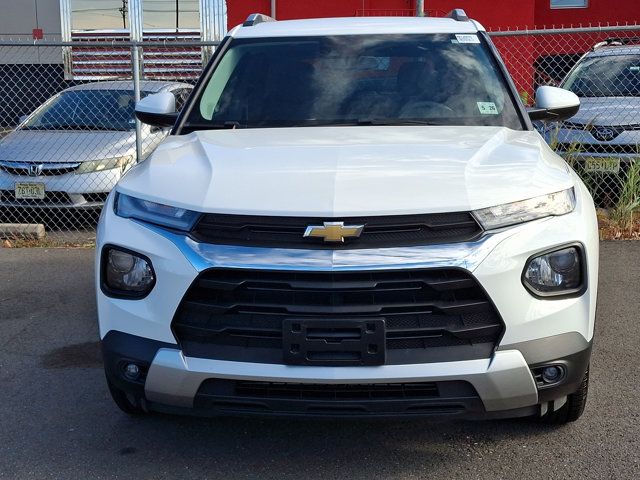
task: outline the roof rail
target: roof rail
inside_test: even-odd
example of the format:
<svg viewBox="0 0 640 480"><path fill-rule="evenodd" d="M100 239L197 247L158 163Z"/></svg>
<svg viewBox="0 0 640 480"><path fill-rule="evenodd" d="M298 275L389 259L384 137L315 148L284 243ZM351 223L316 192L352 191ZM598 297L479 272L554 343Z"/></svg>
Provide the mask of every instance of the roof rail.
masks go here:
<svg viewBox="0 0 640 480"><path fill-rule="evenodd" d="M254 26L260 23L267 22L272 22L277 20L271 17L264 14L259 13L255 13L249 15L243 24L243 27L249 27Z"/></svg>
<svg viewBox="0 0 640 480"><path fill-rule="evenodd" d="M469 21L469 17L468 17L463 9L454 9L449 12L446 16L446 18L450 18L456 21Z"/></svg>
<svg viewBox="0 0 640 480"><path fill-rule="evenodd" d="M640 37L637 36L633 37L611 37L607 38L603 41L596 43L592 48L592 52L600 48L608 46L614 46L633 45L640 44Z"/></svg>

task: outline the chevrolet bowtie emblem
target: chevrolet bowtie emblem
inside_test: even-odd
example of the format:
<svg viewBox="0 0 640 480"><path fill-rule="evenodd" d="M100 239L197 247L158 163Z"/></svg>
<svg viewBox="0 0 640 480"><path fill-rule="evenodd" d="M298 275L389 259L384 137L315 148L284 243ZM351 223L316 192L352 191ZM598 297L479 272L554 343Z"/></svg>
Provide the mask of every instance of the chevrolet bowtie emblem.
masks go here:
<svg viewBox="0 0 640 480"><path fill-rule="evenodd" d="M363 231L364 225L349 225L345 226L343 222L323 222L323 226L308 226L304 234L304 237L314 237L321 238L326 242L344 242L345 238L359 237Z"/></svg>

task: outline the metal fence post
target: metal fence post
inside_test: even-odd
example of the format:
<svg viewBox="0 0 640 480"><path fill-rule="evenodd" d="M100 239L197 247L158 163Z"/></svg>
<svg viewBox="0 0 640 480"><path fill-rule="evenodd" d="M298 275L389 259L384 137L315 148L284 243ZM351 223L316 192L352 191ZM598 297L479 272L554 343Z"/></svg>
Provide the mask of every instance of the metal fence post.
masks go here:
<svg viewBox="0 0 640 480"><path fill-rule="evenodd" d="M425 16L424 7L424 0L417 0L416 3L416 16L420 17L424 17Z"/></svg>
<svg viewBox="0 0 640 480"><path fill-rule="evenodd" d="M136 104L140 101L140 82L143 68L139 43L143 41L142 9L141 0L130 0L128 4L129 23L130 31L130 39L132 43L131 49L132 73L134 92L134 97ZM141 123L136 117L136 162L142 161L143 150L142 145L142 140Z"/></svg>
<svg viewBox="0 0 640 480"><path fill-rule="evenodd" d="M140 84L140 79L141 75L140 68L140 54L138 45L134 44L131 48L132 62L132 72L134 95L135 103L139 102L141 97ZM135 121L136 123L136 162L141 162L143 152L142 145L142 138L141 123L136 117Z"/></svg>

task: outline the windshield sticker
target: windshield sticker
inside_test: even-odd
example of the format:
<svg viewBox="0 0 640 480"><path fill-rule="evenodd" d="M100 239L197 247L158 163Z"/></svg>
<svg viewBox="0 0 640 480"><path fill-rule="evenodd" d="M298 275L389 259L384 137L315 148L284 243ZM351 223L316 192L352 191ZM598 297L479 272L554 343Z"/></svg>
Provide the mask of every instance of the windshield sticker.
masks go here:
<svg viewBox="0 0 640 480"><path fill-rule="evenodd" d="M471 34L456 34L455 36L457 40L458 43L463 44L479 44L480 42L479 38L475 35Z"/></svg>
<svg viewBox="0 0 640 480"><path fill-rule="evenodd" d="M498 115L499 113L495 103L491 102L477 102L477 105L479 110L482 115Z"/></svg>

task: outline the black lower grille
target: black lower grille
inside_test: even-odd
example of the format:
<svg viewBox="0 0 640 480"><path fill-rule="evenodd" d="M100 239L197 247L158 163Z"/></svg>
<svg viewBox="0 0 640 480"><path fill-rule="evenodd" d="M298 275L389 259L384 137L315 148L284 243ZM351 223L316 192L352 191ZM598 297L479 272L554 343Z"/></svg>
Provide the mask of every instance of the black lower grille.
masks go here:
<svg viewBox="0 0 640 480"><path fill-rule="evenodd" d="M433 398L438 397L438 391L437 384L432 382L385 384L340 384L336 385L300 384L266 382L236 381L234 395L240 397L295 399L308 400L345 400L378 399L425 398Z"/></svg>
<svg viewBox="0 0 640 480"><path fill-rule="evenodd" d="M309 384L209 379L202 383L194 399L194 407L201 412L242 414L309 415L331 416L420 415L452 415L475 412L482 414L484 410L483 404L473 386L467 382L459 381L371 384Z"/></svg>
<svg viewBox="0 0 640 480"><path fill-rule="evenodd" d="M489 358L503 331L503 322L487 295L472 276L463 270L451 269L410 270L366 272L289 272L213 269L201 273L184 297L175 315L172 326L175 335L186 355L196 357L266 363L284 363L283 342L283 325L292 321L322 321L324 329L328 320L344 326L350 320L384 321L386 333L386 364L402 364Z"/></svg>
<svg viewBox="0 0 640 480"><path fill-rule="evenodd" d="M36 207L44 205L68 205L72 203L70 197L66 192L50 191L45 192L44 199L16 199L14 191L8 190L0 190L0 203L10 203L16 205L29 207L28 206Z"/></svg>
<svg viewBox="0 0 640 480"><path fill-rule="evenodd" d="M373 248L411 246L468 241L476 239L483 231L470 212L452 212L431 214L392 216L332 218L253 216L215 214L204 214L190 234L199 242L248 246L279 248L328 249ZM341 222L346 226L364 226L361 235L353 238L345 237L343 242L326 242L321 238L304 236L307 226L323 226L326 221Z"/></svg>

